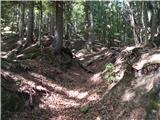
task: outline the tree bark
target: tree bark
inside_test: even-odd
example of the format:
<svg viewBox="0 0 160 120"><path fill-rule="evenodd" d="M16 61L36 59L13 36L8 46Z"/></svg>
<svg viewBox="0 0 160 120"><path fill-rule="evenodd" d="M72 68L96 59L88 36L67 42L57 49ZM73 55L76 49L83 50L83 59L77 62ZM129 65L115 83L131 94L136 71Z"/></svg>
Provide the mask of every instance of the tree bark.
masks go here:
<svg viewBox="0 0 160 120"><path fill-rule="evenodd" d="M19 10L20 14L19 27L19 39L22 41L24 37L24 23L25 9L25 2L24 1L20 1L20 10L19 8L20 12Z"/></svg>
<svg viewBox="0 0 160 120"><path fill-rule="evenodd" d="M90 6L89 5L89 1L85 1L84 4L85 18L86 23L85 26L85 31L86 29L84 36L85 40L87 40L88 42L89 36L89 30L90 26L89 13Z"/></svg>
<svg viewBox="0 0 160 120"><path fill-rule="evenodd" d="M29 11L29 15L28 26L27 39L27 41L26 46L27 46L32 43L33 39L33 35L34 25L34 1L30 1Z"/></svg>
<svg viewBox="0 0 160 120"><path fill-rule="evenodd" d="M52 14L50 17L50 32L51 36L54 36L55 32L55 18Z"/></svg>
<svg viewBox="0 0 160 120"><path fill-rule="evenodd" d="M139 39L138 34L136 28L134 17L133 11L132 10L130 6L130 4L131 3L127 2L128 8L129 6L130 16L131 26L133 33L133 34L135 45L139 45Z"/></svg>
<svg viewBox="0 0 160 120"><path fill-rule="evenodd" d="M157 18L156 13L154 7L155 2L152 2L154 3L150 3L152 4L152 8L151 13L152 13L151 18L151 39L153 43L154 39L154 35L156 34L156 27L157 29L156 25L157 21L156 22Z"/></svg>
<svg viewBox="0 0 160 120"><path fill-rule="evenodd" d="M88 50L92 50L93 43L95 39L94 30L94 21L93 14L94 10L93 12L94 6L93 8L94 3L92 4L93 3L89 1L85 1L87 2L84 2L85 17L86 24L85 27L86 31L84 36L85 40L89 41L88 42L87 46L86 46Z"/></svg>
<svg viewBox="0 0 160 120"><path fill-rule="evenodd" d="M63 45L63 1L56 1L56 23L55 38L56 41L55 46L53 42L54 51L55 55L60 53Z"/></svg>
<svg viewBox="0 0 160 120"><path fill-rule="evenodd" d="M42 1L40 1L40 17L39 24L40 22L39 27L39 35L38 36L39 44L41 44L41 38L42 26L42 20L43 16L42 5Z"/></svg>
<svg viewBox="0 0 160 120"><path fill-rule="evenodd" d="M95 41L94 28L94 16L93 18L94 10L94 5L93 7L94 3L92 1L90 5L91 7L90 20L90 25L91 29L90 34L90 38L89 40L91 43L92 46L94 41Z"/></svg>
<svg viewBox="0 0 160 120"><path fill-rule="evenodd" d="M147 44L148 43L148 39L147 28L148 27L147 20L147 11L145 2L143 0L142 5L142 23L144 31L144 43Z"/></svg>
<svg viewBox="0 0 160 120"><path fill-rule="evenodd" d="M67 1L66 3L65 1L65 9L66 13L65 16L66 20L65 25L65 34L66 32L65 36L65 40L69 40L71 36L71 32L72 34L71 29L71 23L72 9L72 5L71 1Z"/></svg>

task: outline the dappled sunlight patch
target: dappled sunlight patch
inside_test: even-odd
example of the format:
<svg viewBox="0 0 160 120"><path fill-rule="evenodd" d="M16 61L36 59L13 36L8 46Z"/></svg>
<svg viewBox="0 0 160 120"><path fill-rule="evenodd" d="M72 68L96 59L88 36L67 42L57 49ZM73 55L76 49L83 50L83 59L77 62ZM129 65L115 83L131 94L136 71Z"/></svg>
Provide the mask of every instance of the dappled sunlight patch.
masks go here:
<svg viewBox="0 0 160 120"><path fill-rule="evenodd" d="M22 40L18 40L17 43L19 45L23 44L22 43Z"/></svg>
<svg viewBox="0 0 160 120"><path fill-rule="evenodd" d="M4 76L10 75L11 72L7 71L3 71L2 69L2 74L4 74Z"/></svg>
<svg viewBox="0 0 160 120"><path fill-rule="evenodd" d="M54 117L48 120L54 120L52 119L56 120L69 120L73 119L68 116L62 115L60 115L55 119L55 117Z"/></svg>
<svg viewBox="0 0 160 120"><path fill-rule="evenodd" d="M116 64L120 65L124 62L123 58L119 58L121 57L117 58L116 63Z"/></svg>
<svg viewBox="0 0 160 120"><path fill-rule="evenodd" d="M2 35L5 34L15 33L13 34L17 33L15 31L11 31L11 27L7 26L4 28L3 29L1 32Z"/></svg>
<svg viewBox="0 0 160 120"><path fill-rule="evenodd" d="M108 51L103 54L106 56L110 56L112 53L109 51Z"/></svg>
<svg viewBox="0 0 160 120"><path fill-rule="evenodd" d="M126 47L123 51L124 52L128 52L134 50L136 48L140 48L140 46L128 46L130 47Z"/></svg>
<svg viewBox="0 0 160 120"><path fill-rule="evenodd" d="M86 58L81 57L83 58L78 59L81 61L85 59Z"/></svg>
<svg viewBox="0 0 160 120"><path fill-rule="evenodd" d="M1 53L1 56L3 56L7 54L7 52L1 51L0 55Z"/></svg>
<svg viewBox="0 0 160 120"><path fill-rule="evenodd" d="M46 79L46 77L40 74L33 72L29 72L29 74L35 77L39 78L43 77L42 78Z"/></svg>
<svg viewBox="0 0 160 120"><path fill-rule="evenodd" d="M97 116L95 120L102 120L102 117L101 116Z"/></svg>
<svg viewBox="0 0 160 120"><path fill-rule="evenodd" d="M124 76L125 70L121 70L118 74L116 74L115 78L117 79L115 80L119 80L118 81L122 79Z"/></svg>
<svg viewBox="0 0 160 120"><path fill-rule="evenodd" d="M4 28L5 31L9 31L11 28L8 26Z"/></svg>
<svg viewBox="0 0 160 120"><path fill-rule="evenodd" d="M78 58L80 58L84 56L84 53L80 52L81 53L77 53L75 56Z"/></svg>
<svg viewBox="0 0 160 120"><path fill-rule="evenodd" d="M46 109L46 108L45 104L39 104L38 107L42 109Z"/></svg>
<svg viewBox="0 0 160 120"><path fill-rule="evenodd" d="M122 98L121 96L122 101L127 101L134 100L136 103L140 101L141 100L141 96L146 94L150 92L154 87L156 84L160 82L160 75L157 71L157 73L140 77L131 82L132 88L133 89L129 89L125 90L125 92L122 96Z"/></svg>
<svg viewBox="0 0 160 120"><path fill-rule="evenodd" d="M101 50L107 50L107 48L106 47L102 47Z"/></svg>
<svg viewBox="0 0 160 120"><path fill-rule="evenodd" d="M41 98L41 103L42 105L45 104L51 109L55 109L66 108L75 107L80 105L80 103L79 103L74 100L68 99L61 95L60 94L52 93L51 95L46 98L44 97Z"/></svg>
<svg viewBox="0 0 160 120"><path fill-rule="evenodd" d="M63 93L67 95L67 96L73 98L71 97L78 99L84 99L88 94L88 92L80 92L76 90L68 90L68 89L57 84L52 83L48 81L45 80L49 80L52 81L48 78L47 78L44 76L37 73L30 73L30 74L42 82L43 84L51 87L55 90Z"/></svg>
<svg viewBox="0 0 160 120"><path fill-rule="evenodd" d="M115 79L119 81L120 80L124 77L124 74L126 70L125 66L127 66L122 63L126 62L122 59L124 58L119 58L121 57L117 58L115 67L113 71L113 72L117 73L115 75Z"/></svg>
<svg viewBox="0 0 160 120"><path fill-rule="evenodd" d="M143 87L144 88L147 90L146 92L150 91L153 87L154 81L155 83L158 79L159 81L160 75L158 73L157 74L153 74L138 78L137 80L136 78L135 88Z"/></svg>
<svg viewBox="0 0 160 120"><path fill-rule="evenodd" d="M44 87L40 85L36 86L36 89L40 91L46 91L48 90Z"/></svg>
<svg viewBox="0 0 160 120"><path fill-rule="evenodd" d="M89 80L94 83L101 83L103 81L101 76L102 74L102 72L100 72L95 74L89 79Z"/></svg>
<svg viewBox="0 0 160 120"><path fill-rule="evenodd" d="M90 101L93 101L101 99L100 98L100 96L96 93L91 94L87 99Z"/></svg>
<svg viewBox="0 0 160 120"><path fill-rule="evenodd" d="M25 56L24 55L24 54L20 54L20 55L15 56L18 58Z"/></svg>
<svg viewBox="0 0 160 120"><path fill-rule="evenodd" d="M154 86L154 81L152 80L148 82L145 87L146 91L147 92L151 91Z"/></svg>
<svg viewBox="0 0 160 120"><path fill-rule="evenodd" d="M141 60L140 62L133 65L132 67L136 69L136 70L140 70L144 65L147 61L148 60Z"/></svg>
<svg viewBox="0 0 160 120"><path fill-rule="evenodd" d="M80 99L84 99L88 94L88 92L82 92L70 90L71 91L67 91L67 95L70 97L74 97Z"/></svg>
<svg viewBox="0 0 160 120"><path fill-rule="evenodd" d="M30 88L35 88L36 84L34 82L30 81L27 81L23 83L19 89L22 91L26 91L27 89L28 93L30 90ZM28 90L29 90L29 91L28 91Z"/></svg>
<svg viewBox="0 0 160 120"><path fill-rule="evenodd" d="M132 90L127 90L129 89L125 90L125 92L123 96L122 97L122 101L128 101L133 100L133 99L135 96L135 92Z"/></svg>
<svg viewBox="0 0 160 120"><path fill-rule="evenodd" d="M100 55L96 55L95 57L94 55L94 59L96 59L102 56Z"/></svg>

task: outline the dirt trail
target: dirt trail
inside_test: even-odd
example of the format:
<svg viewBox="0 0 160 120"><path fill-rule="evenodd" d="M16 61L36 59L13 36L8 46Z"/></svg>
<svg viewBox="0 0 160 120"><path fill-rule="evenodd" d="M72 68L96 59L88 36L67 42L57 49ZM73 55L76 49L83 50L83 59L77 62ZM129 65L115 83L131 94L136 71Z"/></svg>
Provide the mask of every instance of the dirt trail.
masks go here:
<svg viewBox="0 0 160 120"><path fill-rule="evenodd" d="M104 56L103 60L99 60L87 67L93 69L95 73L91 74L88 73L77 64L74 64L67 69L62 69L55 67L47 62L34 60L28 60L27 62L30 67L31 65L31 71L23 73L11 73L11 76L21 81L19 88L23 91L30 92L33 97L33 103L35 109L31 110L30 106L26 104L21 110L21 112L14 115L12 120L127 120L141 120L145 118L146 113L145 109L148 104L149 99L150 89L155 85L160 83L160 71L153 74L149 74L144 77L144 76L137 78L134 77L133 73L126 73L125 77L116 85L112 88L113 85L106 82L102 77L103 66L107 63L114 61L113 56L105 58ZM86 112L81 109L87 109ZM2 71L5 73L6 71Z"/></svg>
<svg viewBox="0 0 160 120"><path fill-rule="evenodd" d="M88 104L92 104L99 100L101 100L100 99L107 88L107 84L102 78L100 73L90 74L85 71L80 66L76 65L71 66L70 68L65 70L61 70L47 63L42 62L38 62L34 60L28 61L28 63L31 67L32 65L32 70L27 73L14 74L12 75L18 79L22 80L20 87L20 89L23 89L24 91L35 91L33 92L32 92L34 101L34 109L32 112L29 107L30 106L25 106L20 114L15 115L13 119L18 120L26 120L36 118L36 120L66 120L64 119L70 120L75 119L79 120L79 114L81 106ZM83 114L85 113L80 113Z"/></svg>

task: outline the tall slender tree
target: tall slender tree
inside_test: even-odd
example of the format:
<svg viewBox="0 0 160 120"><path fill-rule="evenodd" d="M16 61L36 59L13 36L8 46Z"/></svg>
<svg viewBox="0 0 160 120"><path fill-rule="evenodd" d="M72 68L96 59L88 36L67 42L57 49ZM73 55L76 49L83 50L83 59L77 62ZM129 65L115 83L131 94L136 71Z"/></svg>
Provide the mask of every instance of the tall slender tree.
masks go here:
<svg viewBox="0 0 160 120"><path fill-rule="evenodd" d="M85 27L86 31L84 35L85 40L88 40L89 38L89 30L90 26L89 13L90 6L89 5L89 1L85 1L84 4L85 20Z"/></svg>
<svg viewBox="0 0 160 120"><path fill-rule="evenodd" d="M29 16L27 17L29 17L28 21L28 25L27 38L27 42L25 46L29 46L27 45L31 44L32 40L33 40L33 36L34 24L34 1L30 1L29 6Z"/></svg>
<svg viewBox="0 0 160 120"><path fill-rule="evenodd" d="M142 19L141 17L142 21L142 25L144 30L144 43L147 44L148 43L148 39L147 28L148 27L147 20L147 11L146 4L143 0L142 5Z"/></svg>
<svg viewBox="0 0 160 120"><path fill-rule="evenodd" d="M42 2L41 0L40 3L40 14L39 27L39 37L38 35L39 44L41 44L41 35L42 29L41 31L42 27L42 23L43 13L42 7L43 9Z"/></svg>
<svg viewBox="0 0 160 120"><path fill-rule="evenodd" d="M20 1L20 7L19 11L20 15L19 24L19 39L22 40L23 40L24 36L24 23L25 9L25 2L24 1Z"/></svg>
<svg viewBox="0 0 160 120"><path fill-rule="evenodd" d="M56 1L56 24L55 37L55 41L56 39L55 43L53 43L54 48L54 52L55 54L59 54L63 45L63 1Z"/></svg>
<svg viewBox="0 0 160 120"><path fill-rule="evenodd" d="M135 45L138 45L139 43L139 37L137 32L137 28L135 22L134 14L132 9L130 5L132 3L127 2L128 7L130 12L130 18L131 26L133 33L133 34Z"/></svg>
<svg viewBox="0 0 160 120"><path fill-rule="evenodd" d="M156 34L156 27L157 29L156 25L157 21L156 17L157 19L156 13L156 9L154 8L156 3L155 1L151 3L150 3L151 17L151 39L153 43L154 39L154 35Z"/></svg>

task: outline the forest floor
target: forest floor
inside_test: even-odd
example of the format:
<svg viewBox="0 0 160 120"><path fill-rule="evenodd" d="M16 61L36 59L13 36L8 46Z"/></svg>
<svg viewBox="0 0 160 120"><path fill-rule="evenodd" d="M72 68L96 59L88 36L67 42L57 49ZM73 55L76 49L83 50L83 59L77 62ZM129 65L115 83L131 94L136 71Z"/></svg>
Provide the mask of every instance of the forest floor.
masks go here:
<svg viewBox="0 0 160 120"><path fill-rule="evenodd" d="M110 49L105 49L100 52L93 54L87 55L81 54L82 64L87 65L87 68L95 72L93 73L89 73L80 66L73 61L67 68L59 68L52 65L46 61L42 61L38 59L29 60L25 60L25 62L30 69L29 71L25 72L17 71L19 72L13 72L3 69L2 68L1 75L8 76L18 82L13 88L17 89L21 92L30 94L30 98L26 101L24 106L20 110L20 112L12 112L15 114L9 119L14 120L144 120L142 119L156 120L160 119L160 108L155 107L149 108L152 101L150 96L153 94L160 98L160 92L151 92L155 85L160 86L160 70L136 78L132 72L125 73L124 78L116 82L104 80L104 74L105 64L115 63L116 59L120 52L119 51L115 52ZM89 62L95 58L99 58L92 62ZM77 53L77 58L79 57L80 53ZM29 105L32 100L32 106ZM151 115L148 115L148 111ZM160 104L160 101L157 102Z"/></svg>

